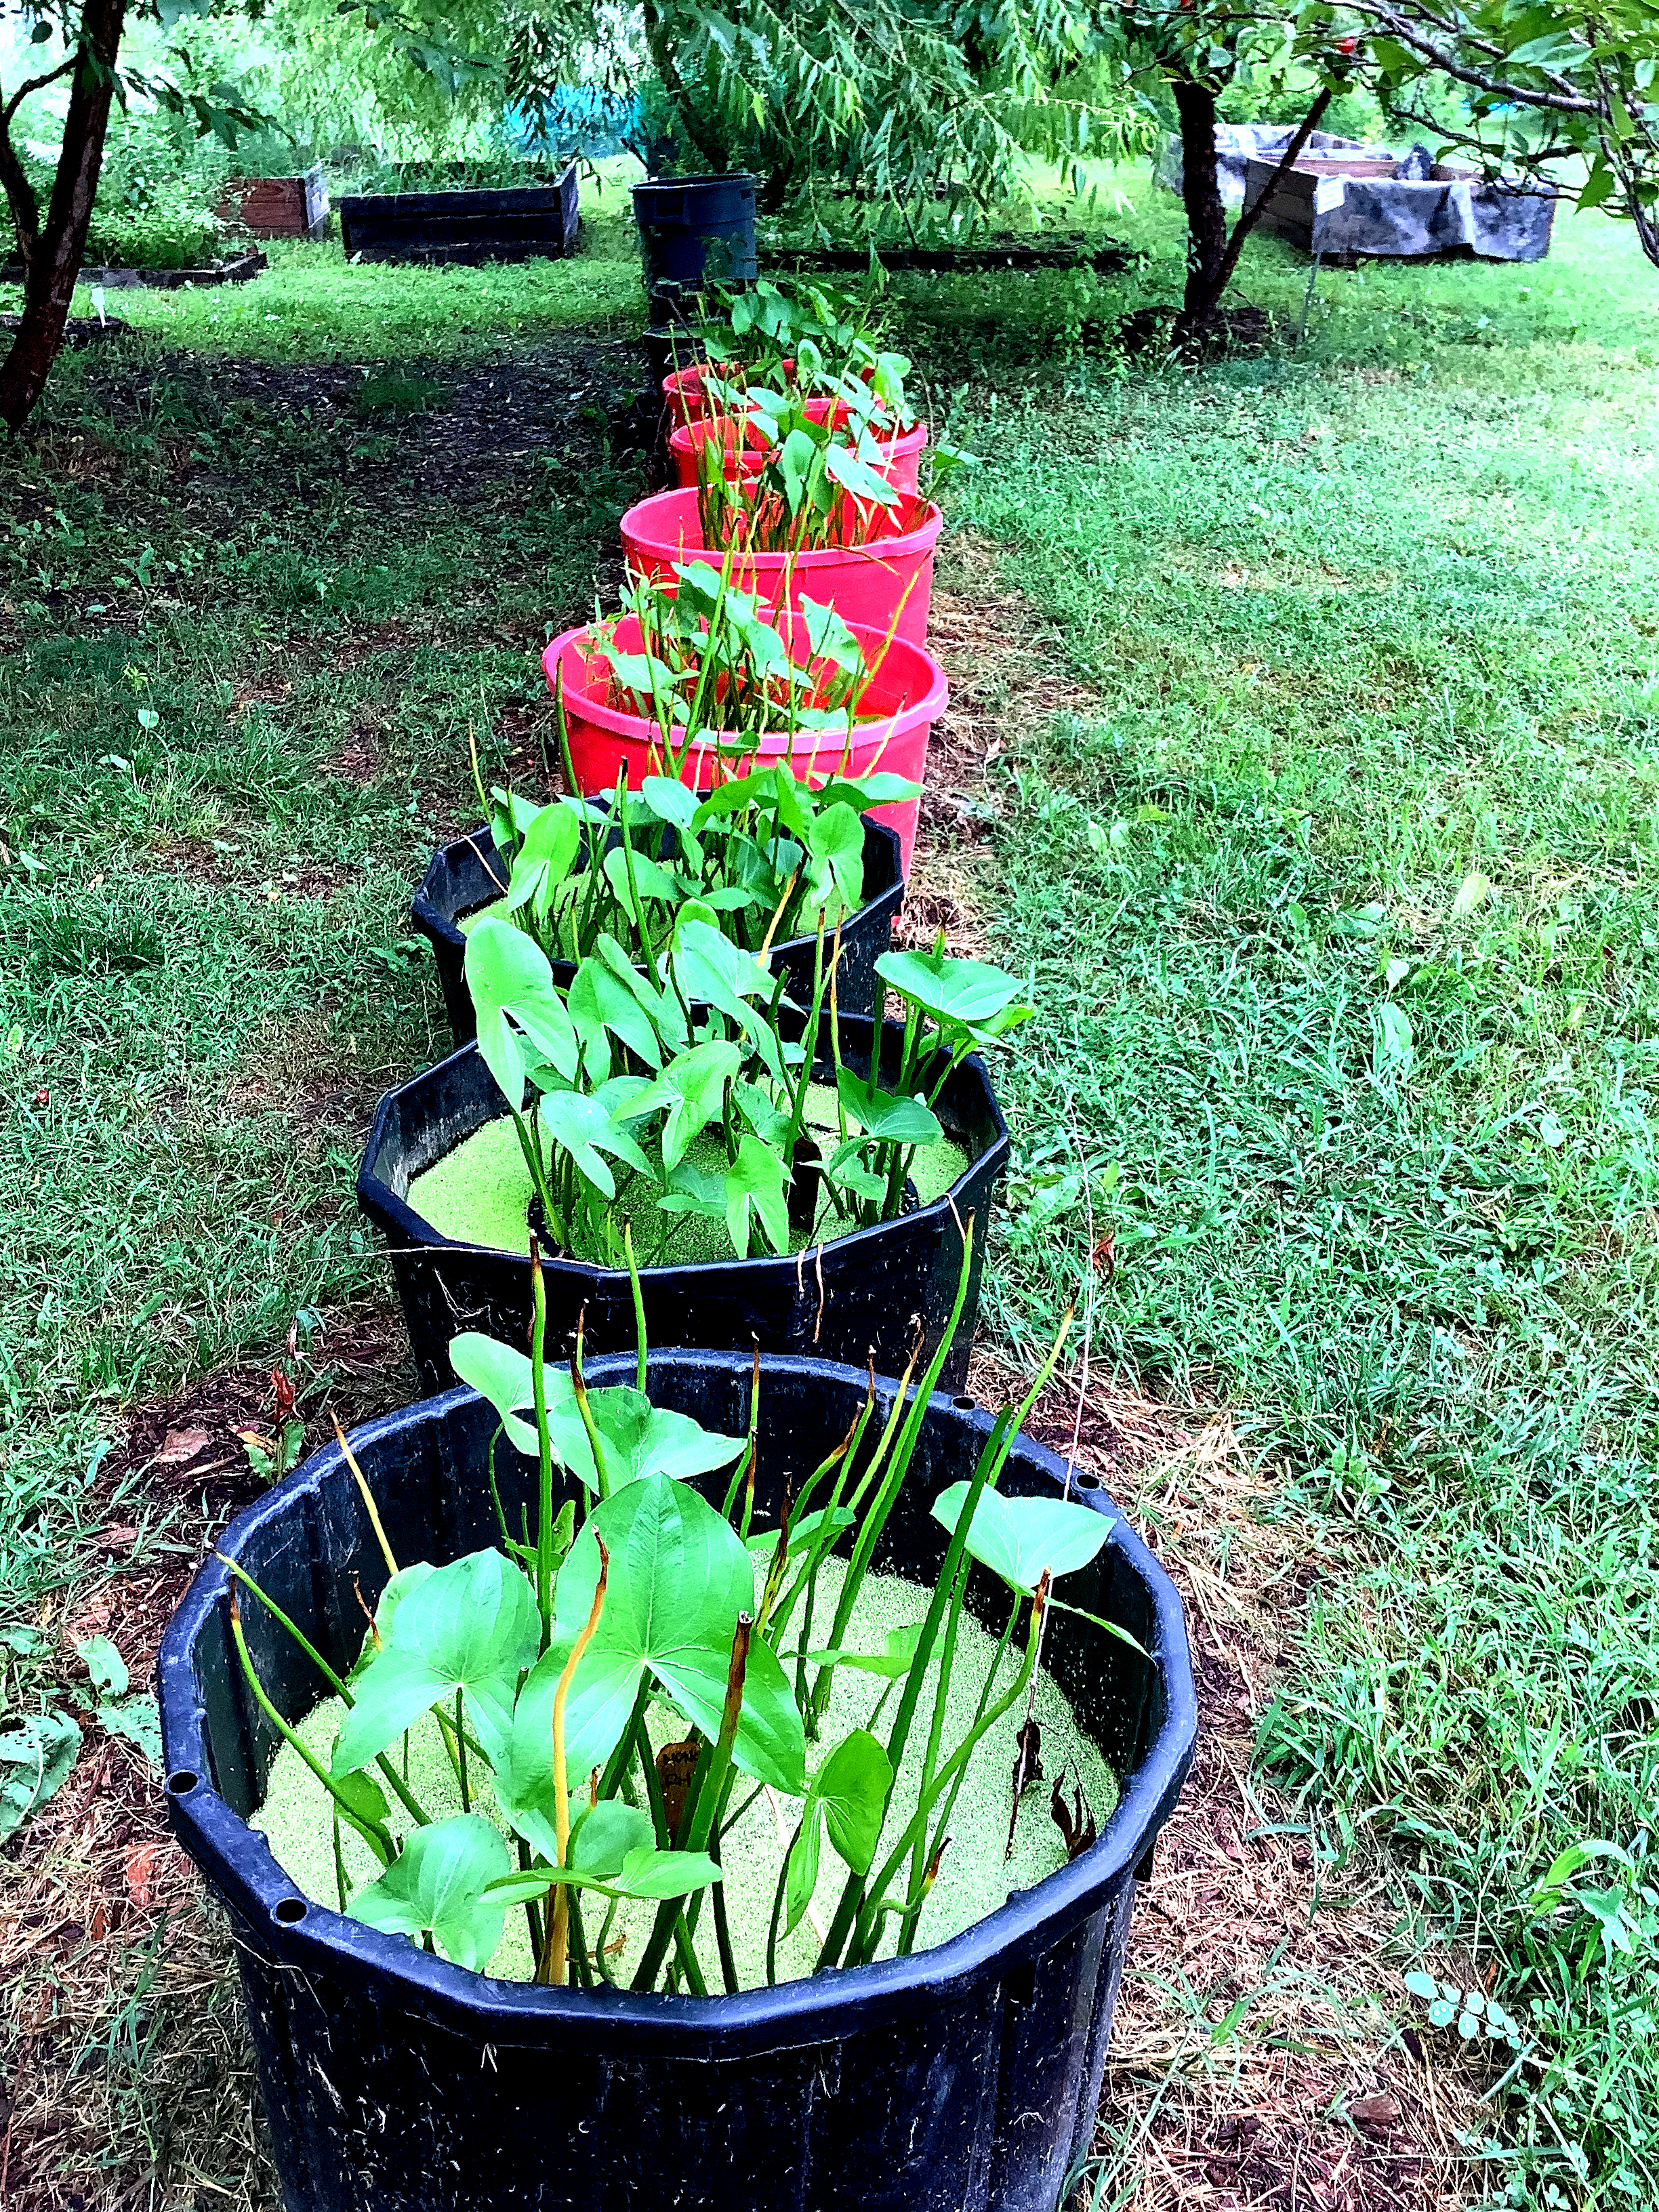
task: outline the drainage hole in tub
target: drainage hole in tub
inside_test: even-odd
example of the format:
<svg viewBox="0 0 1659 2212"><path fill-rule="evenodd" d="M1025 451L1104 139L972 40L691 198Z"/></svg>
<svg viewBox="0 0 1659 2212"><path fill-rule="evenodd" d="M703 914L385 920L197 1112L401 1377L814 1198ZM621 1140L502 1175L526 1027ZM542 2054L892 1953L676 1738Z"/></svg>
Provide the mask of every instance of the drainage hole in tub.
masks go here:
<svg viewBox="0 0 1659 2212"><path fill-rule="evenodd" d="M1072 1480L1073 1488L1079 1491L1089 1492L1098 1491L1103 1486L1098 1476L1079 1470L1073 1472Z"/></svg>
<svg viewBox="0 0 1659 2212"><path fill-rule="evenodd" d="M179 1796L190 1794L199 1786L199 1777L193 1771L179 1769L168 1776L166 1787L171 1795Z"/></svg>
<svg viewBox="0 0 1659 2212"><path fill-rule="evenodd" d="M955 1408L966 1412L976 1409L976 1401L971 1395L957 1395L951 1401Z"/></svg>
<svg viewBox="0 0 1659 2212"><path fill-rule="evenodd" d="M274 1907L274 1917L281 1923L294 1925L305 1918L308 1909L305 1900L298 1897L291 1896L280 1899Z"/></svg>

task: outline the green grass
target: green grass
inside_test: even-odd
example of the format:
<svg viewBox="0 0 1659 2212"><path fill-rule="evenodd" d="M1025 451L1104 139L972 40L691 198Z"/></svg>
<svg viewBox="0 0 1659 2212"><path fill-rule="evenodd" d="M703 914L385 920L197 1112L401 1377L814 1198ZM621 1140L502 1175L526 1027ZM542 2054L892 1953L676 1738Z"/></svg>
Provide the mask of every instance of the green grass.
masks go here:
<svg viewBox="0 0 1659 2212"><path fill-rule="evenodd" d="M1054 651L1098 689L1099 714L1005 732L994 941L1035 976L1043 1014L1006 1076L1025 1156L995 1282L1000 1327L1034 1342L1081 1279L1085 1234L1069 1115L1082 1128L1097 1213L1116 1228L1118 1271L1099 1308L1097 1347L1158 1389L1231 1406L1291 1501L1328 1520L1346 1565L1315 1583L1300 1663L1262 1722L1263 1763L1300 1792L1334 1856L1366 1826L1398 1853L1400 1904L1471 1945L1537 2039L1516 2093L1501 2100L1523 2197L1637 2205L1659 2197L1652 1977L1659 1909L1644 1856L1659 1775L1654 1504L1659 1291L1659 421L1651 370L1659 283L1624 234L1583 224L1540 270L1364 271L1367 322L1354 279L1321 275L1335 303L1308 352L988 410L968 393L962 430L987 461L957 495L955 516L1010 548L1002 572L1047 615ZM1618 1844L1553 1899L1534 1894L1558 1854L1583 1841ZM1283 300L1291 275L1273 247L1250 272L1256 297Z"/></svg>
<svg viewBox="0 0 1659 2212"><path fill-rule="evenodd" d="M982 532L1098 710L1006 729L986 926L1042 1003L1004 1077L1021 1153L987 1295L992 1327L1034 1345L1080 1283L1085 1239L1071 1110L1120 1265L1097 1301L1095 1352L1174 1396L1231 1407L1285 1504L1326 1528L1298 1661L1262 1723L1261 1755L1335 1858L1364 1827L1394 1850L1400 1912L1468 1943L1536 2039L1527 2068L1488 2112L1524 2202L1659 2202L1654 1896L1641 1861L1659 1773L1654 1506L1659 1091L1659 279L1612 225L1567 216L1540 267L1322 270L1297 349L1307 265L1271 243L1248 251L1240 293L1282 319L1269 351L1182 375L1125 363L1102 339L1119 313L1179 289L1176 204L1127 176L1111 224L1146 251L1137 275L898 284L934 410L984 462L951 483L951 523ZM246 289L112 301L143 334L63 362L42 417L0 459L0 1603L16 1609L81 1577L100 1455L127 1406L221 1363L269 1359L296 1312L386 1297L349 1188L374 1093L442 1047L436 987L405 937L408 890L433 842L465 810L468 728L532 760L540 643L583 608L638 473L621 437L640 299L618 199L576 262L474 271L348 268L334 248L291 247ZM1556 1855L1580 1840L1617 1844L1552 1899L1534 1893Z"/></svg>

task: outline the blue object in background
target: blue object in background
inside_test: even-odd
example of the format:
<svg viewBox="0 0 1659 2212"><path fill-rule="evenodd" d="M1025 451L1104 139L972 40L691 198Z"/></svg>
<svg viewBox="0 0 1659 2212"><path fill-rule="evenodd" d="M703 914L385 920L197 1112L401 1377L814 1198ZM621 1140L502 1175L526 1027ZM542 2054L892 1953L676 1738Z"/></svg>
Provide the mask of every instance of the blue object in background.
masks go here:
<svg viewBox="0 0 1659 2212"><path fill-rule="evenodd" d="M536 107L516 102L503 112L501 137L513 150L532 158L563 158L574 155L593 159L638 149L641 142L643 118L638 94L617 95L591 86L557 87Z"/></svg>

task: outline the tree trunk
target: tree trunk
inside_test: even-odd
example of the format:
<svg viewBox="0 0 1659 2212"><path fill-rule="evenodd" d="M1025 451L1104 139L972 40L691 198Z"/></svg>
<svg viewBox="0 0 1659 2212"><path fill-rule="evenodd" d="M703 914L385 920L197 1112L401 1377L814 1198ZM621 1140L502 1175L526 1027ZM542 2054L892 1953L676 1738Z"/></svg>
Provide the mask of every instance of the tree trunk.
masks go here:
<svg viewBox="0 0 1659 2212"><path fill-rule="evenodd" d="M1214 91L1194 82L1176 78L1171 85L1181 127L1183 199L1188 220L1187 270L1182 308L1176 326L1177 343L1197 335L1209 322L1221 294L1218 276L1227 246L1225 212L1218 179L1216 137L1217 105Z"/></svg>
<svg viewBox="0 0 1659 2212"><path fill-rule="evenodd" d="M645 0L643 19L648 52L687 135L713 173L724 173L730 166L723 148L706 131L681 78L672 46L655 0Z"/></svg>
<svg viewBox="0 0 1659 2212"><path fill-rule="evenodd" d="M1189 230L1188 270L1182 308L1174 327L1171 343L1177 350L1191 347L1206 337L1245 243L1278 188L1279 179L1292 168L1329 104L1333 92L1322 88L1285 149L1264 191L1242 211L1229 239L1216 168L1216 106L1214 96L1206 88L1177 80L1172 85L1182 129L1183 191Z"/></svg>
<svg viewBox="0 0 1659 2212"><path fill-rule="evenodd" d="M25 421L38 402L61 344L82 258L100 170L114 85L114 66L124 23L126 0L84 0L79 55L72 79L70 100L48 211L28 261L22 313L10 352L0 369L0 416L14 431Z"/></svg>

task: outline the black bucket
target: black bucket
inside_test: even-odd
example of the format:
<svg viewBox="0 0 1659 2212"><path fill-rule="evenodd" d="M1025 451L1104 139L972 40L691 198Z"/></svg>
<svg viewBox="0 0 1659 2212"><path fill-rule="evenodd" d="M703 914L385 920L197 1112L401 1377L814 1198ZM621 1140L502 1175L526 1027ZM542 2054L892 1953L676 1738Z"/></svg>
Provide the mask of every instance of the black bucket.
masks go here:
<svg viewBox="0 0 1659 2212"><path fill-rule="evenodd" d="M633 200L653 322L681 319L694 312L696 295L709 283L748 284L756 279L756 179L744 172L647 180L633 186Z"/></svg>
<svg viewBox="0 0 1659 2212"><path fill-rule="evenodd" d="M476 1016L463 971L466 940L460 922L502 896L507 875L489 830L482 829L434 852L412 903L411 921L432 945L454 1042L459 1046L476 1036ZM875 963L890 947L892 921L902 900L904 886L897 836L889 826L864 818L865 903L842 927L842 958L837 983L838 1004L845 1013L872 1016L876 988ZM793 938L773 946L773 968L787 974L788 994L802 1005L810 1005L812 994L816 935ZM575 973L570 963L555 962L554 975L567 988Z"/></svg>
<svg viewBox="0 0 1659 2212"><path fill-rule="evenodd" d="M199 1573L163 1638L157 1674L173 1829L229 1913L286 2212L1054 2212L1066 2176L1091 2143L1135 1895L1190 1764L1197 1723L1190 1658L1178 1594L1121 1516L1093 1563L1067 1580L1068 1601L1129 1631L1146 1656L1076 1613L1050 1612L1044 1662L1120 1778L1121 1795L1096 1844L952 1940L907 1957L728 1996L697 1998L537 1987L488 1979L301 1897L246 1819L263 1800L276 1733L252 1705L229 1641L229 1577L216 1562ZM331 1444L237 1520L220 1542L342 1670L356 1659L364 1632L354 1583L372 1607L386 1574L338 1448ZM495 1415L470 1391L457 1390L368 1425L352 1441L396 1557L443 1563L497 1540L483 1463ZM759 1508L775 1517L781 1468L810 1464L848 1426L866 1389L864 1375L814 1360L776 1360L763 1372ZM928 1509L941 1487L971 1473L989 1417L937 1395L873 1565L931 1580L947 1539ZM653 1355L651 1396L728 1433L748 1425L749 1356ZM244 1603L244 1629L264 1686L289 1719L309 1711L323 1686L263 1607ZM1020 1440L1000 1481L1007 1494L1054 1494L1066 1472L1054 1454ZM534 1469L503 1443L495 1462L509 1521L532 1496ZM975 1574L968 1602L994 1634L1006 1597ZM632 1360L596 1363L591 1381L631 1381ZM1086 1477L1075 1493L1104 1511L1115 1509Z"/></svg>
<svg viewBox="0 0 1659 2212"><path fill-rule="evenodd" d="M1009 1135L981 1060L975 1054L952 1073L934 1108L946 1132L970 1152L970 1164L946 1194L904 1215L798 1254L641 1270L649 1344L800 1352L902 1373L921 1329L929 1356L942 1337L958 1284L963 1249L958 1224L974 1217L975 1239L967 1301L942 1379L957 1388L968 1373L994 1186L1008 1163ZM407 1203L410 1182L506 1107L474 1043L401 1085L380 1101L356 1182L362 1211L385 1236L422 1389L436 1392L453 1379L447 1349L457 1333L478 1329L522 1346L531 1322L532 1296L528 1256L451 1242L434 1231ZM637 1340L630 1280L626 1272L555 1256L544 1261L550 1360L567 1357L584 1310L586 1343L595 1353L630 1349ZM840 1028L842 1062L862 1074L868 1071L872 1024L844 1017ZM902 1027L886 1024L883 1063L890 1079L896 1070Z"/></svg>

